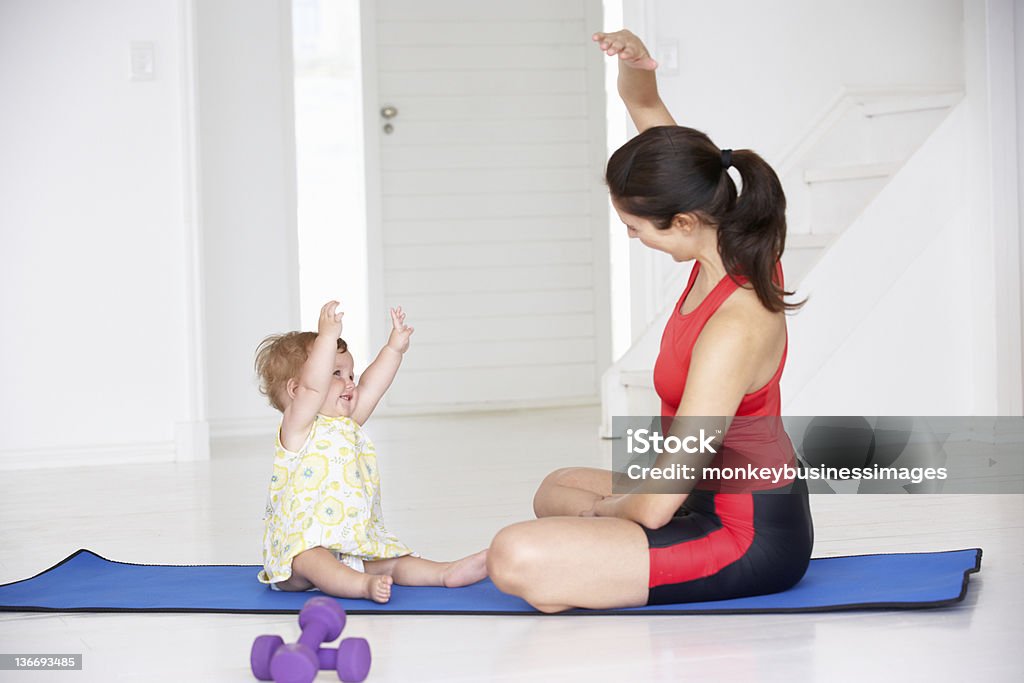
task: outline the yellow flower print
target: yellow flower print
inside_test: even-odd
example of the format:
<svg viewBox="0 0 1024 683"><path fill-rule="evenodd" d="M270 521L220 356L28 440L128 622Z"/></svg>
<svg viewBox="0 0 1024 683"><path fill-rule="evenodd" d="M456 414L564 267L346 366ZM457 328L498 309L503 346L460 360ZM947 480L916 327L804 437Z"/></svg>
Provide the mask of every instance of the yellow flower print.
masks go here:
<svg viewBox="0 0 1024 683"><path fill-rule="evenodd" d="M375 454L365 454L360 458L361 468L365 480L375 485L379 485L379 476L377 468L377 459Z"/></svg>
<svg viewBox="0 0 1024 683"><path fill-rule="evenodd" d="M367 538L357 541L360 556L370 558L376 558L383 557L379 543L374 539Z"/></svg>
<svg viewBox="0 0 1024 683"><path fill-rule="evenodd" d="M295 533L297 534L292 534L287 537L281 550L284 557L292 557L302 552L306 549L305 542L301 533Z"/></svg>
<svg viewBox="0 0 1024 683"><path fill-rule="evenodd" d="M275 529L272 534L270 540L270 545L274 553L277 554L285 544L285 537L283 533L280 529Z"/></svg>
<svg viewBox="0 0 1024 683"><path fill-rule="evenodd" d="M328 465L327 458L321 454L317 453L312 453L303 458L297 470L293 476L299 483L300 490L316 490L327 475Z"/></svg>
<svg viewBox="0 0 1024 683"><path fill-rule="evenodd" d="M327 440L319 440L315 442L315 447L319 450L324 451L330 448L331 442Z"/></svg>
<svg viewBox="0 0 1024 683"><path fill-rule="evenodd" d="M355 488L361 488L364 481L364 474L360 465L360 460L352 460L344 466L344 476L346 483Z"/></svg>
<svg viewBox="0 0 1024 683"><path fill-rule="evenodd" d="M356 436L354 431L350 429L340 429L339 431L342 437L349 443L354 446L358 445L357 444Z"/></svg>
<svg viewBox="0 0 1024 683"><path fill-rule="evenodd" d="M274 465L273 473L271 479L270 489L273 491L277 491L284 488L288 480L288 471L286 468Z"/></svg>
<svg viewBox="0 0 1024 683"><path fill-rule="evenodd" d="M321 500L315 507L315 516L324 524L330 526L335 526L341 523L344 516L344 505L334 497L328 497Z"/></svg>

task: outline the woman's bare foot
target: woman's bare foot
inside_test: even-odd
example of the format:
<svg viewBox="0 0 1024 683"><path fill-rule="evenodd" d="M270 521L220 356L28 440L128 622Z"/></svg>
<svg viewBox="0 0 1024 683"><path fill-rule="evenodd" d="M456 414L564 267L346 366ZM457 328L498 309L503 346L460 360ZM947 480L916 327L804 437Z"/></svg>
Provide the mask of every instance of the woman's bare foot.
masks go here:
<svg viewBox="0 0 1024 683"><path fill-rule="evenodd" d="M389 575L376 575L366 574L364 577L364 591L362 597L366 598L378 603L386 603L390 600L393 578Z"/></svg>
<svg viewBox="0 0 1024 683"><path fill-rule="evenodd" d="M487 551L486 549L449 564L442 574L442 584L448 588L466 586L480 581L487 577L486 560Z"/></svg>

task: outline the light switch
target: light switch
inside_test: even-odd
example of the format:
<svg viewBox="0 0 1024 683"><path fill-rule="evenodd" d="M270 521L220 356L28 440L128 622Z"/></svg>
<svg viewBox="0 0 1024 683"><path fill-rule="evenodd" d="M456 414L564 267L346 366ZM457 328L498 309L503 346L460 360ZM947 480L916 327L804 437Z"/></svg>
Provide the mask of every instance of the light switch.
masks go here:
<svg viewBox="0 0 1024 683"><path fill-rule="evenodd" d="M153 42L133 42L130 44L131 66L131 81L142 81L155 80L155 47Z"/></svg>
<svg viewBox="0 0 1024 683"><path fill-rule="evenodd" d="M679 70L678 57L678 42L666 40L665 41L659 40L656 44L654 57L659 66L658 71L659 75L668 76L672 76L677 75Z"/></svg>

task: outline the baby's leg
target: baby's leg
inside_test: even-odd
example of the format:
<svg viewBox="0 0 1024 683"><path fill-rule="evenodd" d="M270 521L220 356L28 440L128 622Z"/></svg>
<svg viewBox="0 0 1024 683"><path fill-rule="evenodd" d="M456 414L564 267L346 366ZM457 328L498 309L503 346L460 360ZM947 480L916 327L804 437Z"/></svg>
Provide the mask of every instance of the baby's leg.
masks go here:
<svg viewBox="0 0 1024 683"><path fill-rule="evenodd" d="M486 549L454 562L437 562L418 557L406 556L385 560L364 562L368 574L392 575L396 584L412 586L433 586L456 587L469 585L486 578Z"/></svg>
<svg viewBox="0 0 1024 683"><path fill-rule="evenodd" d="M322 547L315 547L301 553L292 560L293 576L287 581L292 587L278 584L284 590L305 590L299 586L309 584L329 595L346 598L366 598L382 604L390 599L392 576L358 572L338 561L333 553Z"/></svg>

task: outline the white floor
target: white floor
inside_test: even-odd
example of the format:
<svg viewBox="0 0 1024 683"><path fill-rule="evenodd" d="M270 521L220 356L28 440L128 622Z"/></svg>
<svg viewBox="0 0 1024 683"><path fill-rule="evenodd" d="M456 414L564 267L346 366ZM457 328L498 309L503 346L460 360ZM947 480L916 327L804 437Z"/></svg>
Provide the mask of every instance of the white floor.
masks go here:
<svg viewBox="0 0 1024 683"><path fill-rule="evenodd" d="M1024 495L814 496L817 557L871 552L984 548L982 573L972 576L968 598L958 607L935 610L790 615L638 617L353 616L344 634L367 637L375 658L369 681L521 681L830 680L1024 680ZM0 584L32 576L83 547L115 560L143 563L258 563L262 512L271 454L264 439L216 444L212 462L27 471L0 475ZM597 408L429 418L378 418L367 425L379 449L386 518L391 528L428 558L447 559L482 548L502 525L530 517L532 490L547 471L565 465L609 466L610 445L597 439ZM0 672L0 681L144 680L149 681L249 681L248 652L254 636L275 632L292 641L299 631L293 616L237 615L24 614L0 613L0 651L11 653L84 653L83 672ZM317 680L338 680L324 671Z"/></svg>

